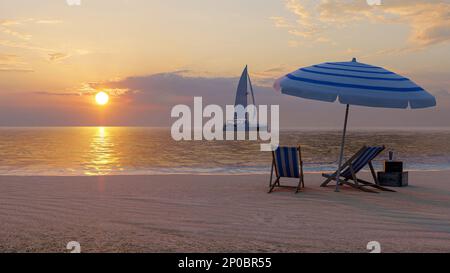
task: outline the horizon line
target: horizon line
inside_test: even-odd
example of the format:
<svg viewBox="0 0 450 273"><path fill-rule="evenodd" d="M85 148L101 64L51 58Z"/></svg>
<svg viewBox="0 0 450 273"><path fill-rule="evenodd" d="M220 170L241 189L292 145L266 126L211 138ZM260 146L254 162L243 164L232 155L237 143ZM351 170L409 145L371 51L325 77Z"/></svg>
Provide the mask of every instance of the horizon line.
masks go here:
<svg viewBox="0 0 450 273"><path fill-rule="evenodd" d="M59 128L63 129L64 128L138 128L161 129L169 129L170 131L171 126L160 126L138 125L33 125L29 126L25 125L12 125L4 126L0 125L0 129L9 129L20 128L24 129L28 128L32 129ZM347 131L366 130L385 130L396 131L415 130L419 131L424 130L450 130L450 126L407 126L403 127L393 126L384 126L362 127L354 126ZM320 126L316 127L308 126L302 127L286 127L280 128L280 131L299 130L321 130L325 131L330 130L338 130L342 131L341 127Z"/></svg>

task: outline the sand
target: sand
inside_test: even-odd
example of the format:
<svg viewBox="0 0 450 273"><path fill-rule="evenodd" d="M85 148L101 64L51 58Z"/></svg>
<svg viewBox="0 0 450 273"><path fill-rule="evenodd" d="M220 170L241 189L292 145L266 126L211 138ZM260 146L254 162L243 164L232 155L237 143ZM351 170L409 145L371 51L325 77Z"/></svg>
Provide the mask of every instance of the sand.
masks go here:
<svg viewBox="0 0 450 273"><path fill-rule="evenodd" d="M0 177L0 252L67 252L66 246L69 241L80 241L82 252L345 252L367 252L366 247L369 241L379 241L383 252L450 252L450 172L424 172L410 174L411 187L398 189L398 193L369 194L346 188L340 193L335 193L332 188L320 188L321 177L317 174L306 174L306 192L296 195L291 191L280 191L267 195L268 176L255 175L247 176L191 176L185 175L153 176L67 177Z"/></svg>

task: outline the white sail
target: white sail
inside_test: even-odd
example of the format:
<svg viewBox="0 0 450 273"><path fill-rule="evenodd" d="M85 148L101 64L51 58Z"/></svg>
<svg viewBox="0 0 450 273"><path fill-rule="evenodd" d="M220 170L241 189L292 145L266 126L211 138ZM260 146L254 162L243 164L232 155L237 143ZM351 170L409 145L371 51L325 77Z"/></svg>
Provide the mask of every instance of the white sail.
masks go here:
<svg viewBox="0 0 450 273"><path fill-rule="evenodd" d="M235 102L235 106L241 105L245 108L248 104L248 70L247 66L246 66L242 74L238 85L236 97Z"/></svg>
<svg viewBox="0 0 450 273"><path fill-rule="evenodd" d="M233 131L240 128L245 128L246 131L253 130L258 130L259 126L257 122L257 113L255 112L251 117L247 114L245 110L248 105L248 96L251 95L252 105L256 105L255 98L251 81L248 72L248 66L246 66L240 78L237 90L235 102L236 111L235 113L234 120L227 122L224 127L226 131ZM243 107L236 107L241 106Z"/></svg>

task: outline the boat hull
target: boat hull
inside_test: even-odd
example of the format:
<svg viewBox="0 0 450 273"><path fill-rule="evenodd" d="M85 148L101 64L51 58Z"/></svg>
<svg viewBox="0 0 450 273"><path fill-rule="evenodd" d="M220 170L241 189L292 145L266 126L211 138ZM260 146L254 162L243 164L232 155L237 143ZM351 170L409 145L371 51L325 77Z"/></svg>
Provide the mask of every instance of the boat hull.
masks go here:
<svg viewBox="0 0 450 273"><path fill-rule="evenodd" d="M251 125L247 124L244 126L241 125L243 124L230 123L232 124L225 124L223 128L224 131L227 132L236 132L243 131L247 132L252 131L258 131L267 130L267 126L265 125L261 125L259 124L255 126L256 125Z"/></svg>

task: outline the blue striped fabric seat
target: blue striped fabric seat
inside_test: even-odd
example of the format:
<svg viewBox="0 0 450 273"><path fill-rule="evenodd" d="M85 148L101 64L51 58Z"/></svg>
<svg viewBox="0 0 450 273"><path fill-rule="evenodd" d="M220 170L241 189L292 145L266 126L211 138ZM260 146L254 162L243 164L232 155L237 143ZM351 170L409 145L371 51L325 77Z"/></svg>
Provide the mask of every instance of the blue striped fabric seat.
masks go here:
<svg viewBox="0 0 450 273"><path fill-rule="evenodd" d="M299 156L297 148L287 147L280 147L274 152L275 158L275 162L279 177L296 178L300 178L299 163Z"/></svg>
<svg viewBox="0 0 450 273"><path fill-rule="evenodd" d="M352 166L354 173L357 173L363 169L368 163L376 158L384 149L384 147L368 147L352 162ZM352 178L352 174L349 166L342 172L341 176L347 179L351 179Z"/></svg>

